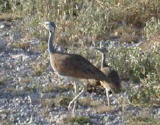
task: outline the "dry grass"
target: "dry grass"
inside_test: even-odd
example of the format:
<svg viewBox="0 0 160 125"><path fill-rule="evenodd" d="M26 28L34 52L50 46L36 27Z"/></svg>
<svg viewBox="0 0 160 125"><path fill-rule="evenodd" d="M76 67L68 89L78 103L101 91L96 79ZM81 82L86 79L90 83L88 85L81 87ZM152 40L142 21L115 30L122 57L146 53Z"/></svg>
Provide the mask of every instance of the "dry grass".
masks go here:
<svg viewBox="0 0 160 125"><path fill-rule="evenodd" d="M11 21L19 19L23 19L22 18L18 13L1 13L0 16L0 20L3 21L4 20Z"/></svg>
<svg viewBox="0 0 160 125"><path fill-rule="evenodd" d="M131 115L133 116L129 117L128 118L125 122L126 124L135 125L154 125L152 124L157 125L159 125L160 123L159 119L158 118L154 118L147 113L144 113L146 114L142 114L137 116Z"/></svg>
<svg viewBox="0 0 160 125"><path fill-rule="evenodd" d="M48 65L44 64L40 61L39 62L35 62L31 64L31 66L33 70L33 76L39 76L46 70L47 66Z"/></svg>
<svg viewBox="0 0 160 125"><path fill-rule="evenodd" d="M21 43L17 42L13 42L12 44L11 42L10 48L20 48L26 50L30 47L30 44L27 42L19 42Z"/></svg>
<svg viewBox="0 0 160 125"><path fill-rule="evenodd" d="M89 97L83 97L85 98L80 98L79 101L79 103L85 106L95 107L102 104L101 103L101 102L94 100L93 100Z"/></svg>
<svg viewBox="0 0 160 125"><path fill-rule="evenodd" d="M69 103L72 99L72 97L68 96L59 96L61 97L56 97L55 101L56 105L66 107L70 104Z"/></svg>
<svg viewBox="0 0 160 125"><path fill-rule="evenodd" d="M42 107L47 107L51 108L51 109L55 107L55 99L51 98L44 98L46 99L41 99L41 103Z"/></svg>
<svg viewBox="0 0 160 125"><path fill-rule="evenodd" d="M136 28L132 25L127 25L129 26L122 26L116 29L114 32L117 33L117 37L121 38L120 39L120 42L130 43L134 42L133 43L139 42L139 40L142 36L141 32L143 32L141 30Z"/></svg>
<svg viewBox="0 0 160 125"><path fill-rule="evenodd" d="M138 1L138 2L134 0L130 1L131 0L126 0L121 2L113 1L107 1L101 0L91 1L87 0L85 1L81 0L75 1L71 1L67 2L62 0L56 1L27 1L27 2L23 0L18 3L20 4L15 4L14 1L10 2L9 10L14 14L23 16L25 26L24 24L23 30L29 27L30 31L29 34L33 34L30 37L33 35L41 38L45 36L46 34L38 24L39 22L43 22L45 20L54 20L57 25L56 41L63 45L65 44L70 45L73 43L78 43L81 45L86 45L91 42L101 40L105 40L109 38L110 34L114 31L119 30L119 28L125 25L125 28L122 28L124 32L120 35L123 41L131 42L136 42L140 39L142 34L137 32L137 30L143 30L144 26L145 26L147 21L153 17L159 18L160 2L157 0L142 0ZM132 27L133 31L127 32Z"/></svg>
<svg viewBox="0 0 160 125"><path fill-rule="evenodd" d="M10 119L6 118L12 114L12 112L8 110L0 110L0 120L2 125L12 125L13 123L13 121L9 120ZM4 118L4 116L5 116L5 117Z"/></svg>
<svg viewBox="0 0 160 125"><path fill-rule="evenodd" d="M160 43L160 33L155 33L157 34L152 35L149 40L147 40L143 43L140 45L140 47L144 52L149 51L150 51L150 50L154 44Z"/></svg>
<svg viewBox="0 0 160 125"><path fill-rule="evenodd" d="M62 93L68 91L72 88L72 85L68 84L64 85L55 85L51 83L49 84L47 84L44 88L43 86L42 92L46 93L49 92L57 92Z"/></svg>
<svg viewBox="0 0 160 125"><path fill-rule="evenodd" d="M93 108L95 110L99 113L103 113L108 112L108 113L113 111L115 108L112 106L101 105L103 104L99 105L98 105Z"/></svg>
<svg viewBox="0 0 160 125"><path fill-rule="evenodd" d="M7 78L1 77L0 80L0 88L4 86L7 80Z"/></svg>
<svg viewBox="0 0 160 125"><path fill-rule="evenodd" d="M21 91L17 89L14 87L7 87L9 88L5 88L5 92L6 91L10 93L12 93L12 95L18 96L22 96L24 93L24 91Z"/></svg>
<svg viewBox="0 0 160 125"><path fill-rule="evenodd" d="M78 116L74 117L68 116L68 117L64 119L64 123L67 124L73 124L86 125L91 125L91 123L90 118L83 116Z"/></svg>

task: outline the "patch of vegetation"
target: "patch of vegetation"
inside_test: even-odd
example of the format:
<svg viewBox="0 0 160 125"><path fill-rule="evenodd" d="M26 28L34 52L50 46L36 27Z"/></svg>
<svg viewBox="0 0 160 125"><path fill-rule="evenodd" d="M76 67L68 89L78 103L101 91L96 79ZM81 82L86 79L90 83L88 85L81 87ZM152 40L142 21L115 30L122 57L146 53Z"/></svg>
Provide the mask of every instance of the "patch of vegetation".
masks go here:
<svg viewBox="0 0 160 125"><path fill-rule="evenodd" d="M144 53L144 52L139 49L141 48L135 47L124 47L117 49L117 48L115 49L113 48L109 50L109 54L108 63L119 71L121 75L128 76L132 79L136 81L140 81L142 79L147 78L147 75L152 74L152 73L157 75L156 80L159 80L159 69L160 55L158 51L159 51L159 45L155 45L152 49L151 52L148 52Z"/></svg>
<svg viewBox="0 0 160 125"><path fill-rule="evenodd" d="M71 89L70 85L66 84L68 85L57 85L51 84L47 84L46 86L42 88L42 92L44 93L51 92L55 92L62 93L70 90Z"/></svg>
<svg viewBox="0 0 160 125"><path fill-rule="evenodd" d="M56 100L56 105L63 106L63 107L67 107L72 99L72 97L66 96L60 96L62 97L57 97Z"/></svg>
<svg viewBox="0 0 160 125"><path fill-rule="evenodd" d="M41 61L37 63L37 62L31 64L31 66L33 70L33 76L38 76L42 75L42 73L46 70L47 66L46 64L41 63Z"/></svg>
<svg viewBox="0 0 160 125"><path fill-rule="evenodd" d="M149 82L144 84L146 84L146 87L145 85L141 87L138 91L133 89L132 91L131 89L131 93L132 93L129 99L130 99L131 102L137 105L140 105L144 107L145 106L153 105L157 104L155 105L160 105L160 90L158 86L159 85L154 85L153 80L150 84Z"/></svg>
<svg viewBox="0 0 160 125"><path fill-rule="evenodd" d="M159 92L160 72L160 56L159 49L160 45L158 43L157 45L153 45L149 52L145 52L145 54L140 48L134 47L127 47L129 48L124 47L119 49L113 49L115 48L110 49L109 54L108 63L116 69L117 69L122 77L127 77L131 79L135 82L140 82L142 86L139 90L136 90L132 89L132 96L130 99L131 102L135 103L135 102L143 104L145 103L147 104L153 102L155 103L159 101L158 99L160 96Z"/></svg>
<svg viewBox="0 0 160 125"><path fill-rule="evenodd" d="M56 91L55 87L56 89L55 85L51 84L48 84L42 88L42 92L45 93L52 92Z"/></svg>
<svg viewBox="0 0 160 125"><path fill-rule="evenodd" d="M42 107L46 107L53 108L55 107L55 100L52 98L45 98L47 99L42 99L41 103Z"/></svg>
<svg viewBox="0 0 160 125"><path fill-rule="evenodd" d="M0 81L0 88L3 87L3 84L4 86L7 80L6 78L1 78Z"/></svg>
<svg viewBox="0 0 160 125"><path fill-rule="evenodd" d="M40 84L37 82L32 82L32 77L23 77L25 78L21 78L20 83L19 83L22 88L23 88L24 92L27 92L25 93L29 92L28 93L33 92L34 92L38 89L40 88Z"/></svg>
<svg viewBox="0 0 160 125"><path fill-rule="evenodd" d="M5 88L5 91L10 93L15 96L20 96L25 95L23 94L27 91L22 91L12 86L13 87L9 87ZM31 90L32 89L29 89L29 93ZM28 91L27 88L26 90Z"/></svg>
<svg viewBox="0 0 160 125"><path fill-rule="evenodd" d="M143 34L144 32L144 38L145 36L147 40L145 40L147 41L143 43L139 46L144 50L147 51L151 50L150 49L154 44L155 43L160 43L160 19L158 19L154 17L151 18L151 19L147 21L145 26L144 29Z"/></svg>
<svg viewBox="0 0 160 125"><path fill-rule="evenodd" d="M0 20L1 20L4 21L2 20L11 21L21 19L22 19L22 17L16 13L8 12L4 13L1 13L0 16Z"/></svg>
<svg viewBox="0 0 160 125"><path fill-rule="evenodd" d="M9 0L0 0L0 12L3 12L10 9Z"/></svg>
<svg viewBox="0 0 160 125"><path fill-rule="evenodd" d="M79 98L79 103L83 105L88 106L95 107L101 104L100 102L93 100L92 101L90 97L85 97L80 99Z"/></svg>
<svg viewBox="0 0 160 125"><path fill-rule="evenodd" d="M41 50L40 51L44 53L47 49L48 48L48 44L45 42L47 41L43 42L40 42L39 47L37 47Z"/></svg>
<svg viewBox="0 0 160 125"><path fill-rule="evenodd" d="M23 17L24 21L24 25L23 30L29 30L29 34L34 34L32 35L42 37L40 36L46 34L39 25L38 23L47 20L55 20L57 27L57 34L56 38L58 42L64 44L79 43L82 45L89 43L93 41L102 40L108 39L113 33L118 33L118 37L123 41L131 42L132 41L137 42L138 39L141 38L141 31L137 31L143 29L147 21L153 17L159 19L160 1L156 0L152 0L140 1L130 0L120 1L116 0L112 1L108 0L98 0L94 1L86 0L67 1L61 0L55 0L53 1L49 0L45 1L41 0L37 1L33 0L27 1L23 0L19 1L15 0L10 1L8 0L7 1L1 0L0 2L2 3L0 7L3 12L10 11L13 13L17 13Z"/></svg>
<svg viewBox="0 0 160 125"><path fill-rule="evenodd" d="M146 22L146 26L144 28L144 32L146 36L146 37L148 40L152 38L150 37L154 37L152 36L158 33L159 31L160 33L160 19L158 19L154 17L151 18L151 19Z"/></svg>
<svg viewBox="0 0 160 125"><path fill-rule="evenodd" d="M0 112L0 116L1 124L8 125L12 125L13 123L14 122L10 120L9 117L10 116L12 112L8 110L1 110Z"/></svg>
<svg viewBox="0 0 160 125"><path fill-rule="evenodd" d="M10 48L20 48L24 50L27 50L30 46L28 42L23 42L19 43L17 42L13 42L10 46Z"/></svg>
<svg viewBox="0 0 160 125"><path fill-rule="evenodd" d="M149 125L153 125L151 124L158 125L160 124L159 119L156 119L148 116L148 117L139 116L137 117L133 117L132 115L132 117L129 121L128 123L131 125L147 125L145 124Z"/></svg>
<svg viewBox="0 0 160 125"><path fill-rule="evenodd" d="M64 123L67 124L73 124L86 125L91 125L91 121L90 118L83 116L77 116L75 117L68 117L64 119Z"/></svg>
<svg viewBox="0 0 160 125"><path fill-rule="evenodd" d="M108 106L104 105L99 105L93 108L93 110L95 110L99 113L103 113L107 112L108 113L112 112L115 108L111 106L106 105Z"/></svg>
<svg viewBox="0 0 160 125"><path fill-rule="evenodd" d="M27 86L24 87L25 92L30 92L28 93L33 92L34 92L39 88L39 84L33 83L35 84L29 87Z"/></svg>
<svg viewBox="0 0 160 125"><path fill-rule="evenodd" d="M119 41L125 43L135 43L139 42L139 41L142 36L142 31L136 28L132 25L126 25L124 26L120 26L116 29L114 30L115 36L119 37Z"/></svg>

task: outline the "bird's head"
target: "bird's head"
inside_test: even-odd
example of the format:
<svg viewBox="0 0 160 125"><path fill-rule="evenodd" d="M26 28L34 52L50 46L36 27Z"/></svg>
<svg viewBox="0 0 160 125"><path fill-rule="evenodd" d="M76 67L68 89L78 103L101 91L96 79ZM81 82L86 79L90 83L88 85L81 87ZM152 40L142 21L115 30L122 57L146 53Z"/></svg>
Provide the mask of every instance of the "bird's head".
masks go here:
<svg viewBox="0 0 160 125"><path fill-rule="evenodd" d="M47 21L43 23L39 23L42 25L48 30L51 32L54 32L56 28L56 26L54 22L51 22Z"/></svg>

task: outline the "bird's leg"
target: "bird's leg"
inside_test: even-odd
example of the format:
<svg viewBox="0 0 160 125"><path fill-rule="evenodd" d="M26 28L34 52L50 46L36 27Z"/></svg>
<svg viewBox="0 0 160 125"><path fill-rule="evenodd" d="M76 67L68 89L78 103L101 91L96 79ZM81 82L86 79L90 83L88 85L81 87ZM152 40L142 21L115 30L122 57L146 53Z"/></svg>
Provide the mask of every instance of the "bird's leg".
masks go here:
<svg viewBox="0 0 160 125"><path fill-rule="evenodd" d="M110 106L109 97L109 91L106 87L105 89L107 98L108 106Z"/></svg>
<svg viewBox="0 0 160 125"><path fill-rule="evenodd" d="M76 82L74 82L74 85L75 95L79 94L78 93L78 88ZM72 110L73 114L75 110L77 105L77 101L78 100L74 101L73 112Z"/></svg>
<svg viewBox="0 0 160 125"><path fill-rule="evenodd" d="M68 111L71 107L72 103L75 103L73 102L77 101L78 98L82 95L85 90L85 87L83 87L79 94L73 98L73 100L69 103L68 107Z"/></svg>

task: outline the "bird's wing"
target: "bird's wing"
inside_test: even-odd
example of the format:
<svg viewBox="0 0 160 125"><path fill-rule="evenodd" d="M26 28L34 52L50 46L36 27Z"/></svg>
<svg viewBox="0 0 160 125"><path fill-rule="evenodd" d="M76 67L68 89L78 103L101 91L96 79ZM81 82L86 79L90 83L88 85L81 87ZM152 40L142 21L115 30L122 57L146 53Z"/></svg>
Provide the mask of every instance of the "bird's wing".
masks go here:
<svg viewBox="0 0 160 125"><path fill-rule="evenodd" d="M86 79L90 79L103 80L103 81L107 79L105 75L97 68L93 65L87 60L83 57L79 55L73 54L64 54L56 53L58 54L54 54L52 57L54 65L59 74L67 76L71 76L77 78Z"/></svg>

